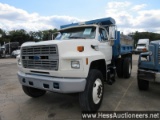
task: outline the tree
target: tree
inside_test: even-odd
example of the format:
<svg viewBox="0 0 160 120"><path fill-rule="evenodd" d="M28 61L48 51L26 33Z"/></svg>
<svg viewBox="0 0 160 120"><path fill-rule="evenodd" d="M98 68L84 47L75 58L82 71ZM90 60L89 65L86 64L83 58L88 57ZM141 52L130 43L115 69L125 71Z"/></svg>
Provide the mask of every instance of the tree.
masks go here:
<svg viewBox="0 0 160 120"><path fill-rule="evenodd" d="M59 30L55 29L51 30L50 28L50 30L46 30L42 31L43 33L43 40L51 40L55 38L54 33L55 33Z"/></svg>
<svg viewBox="0 0 160 120"><path fill-rule="evenodd" d="M0 30L0 44L4 44L4 42L9 41L5 38L6 34L5 31L1 29Z"/></svg>
<svg viewBox="0 0 160 120"><path fill-rule="evenodd" d="M9 32L10 42L19 42L20 44L20 45L25 42L28 41L29 41L30 37L29 35L25 30L21 29L22 30L14 30Z"/></svg>

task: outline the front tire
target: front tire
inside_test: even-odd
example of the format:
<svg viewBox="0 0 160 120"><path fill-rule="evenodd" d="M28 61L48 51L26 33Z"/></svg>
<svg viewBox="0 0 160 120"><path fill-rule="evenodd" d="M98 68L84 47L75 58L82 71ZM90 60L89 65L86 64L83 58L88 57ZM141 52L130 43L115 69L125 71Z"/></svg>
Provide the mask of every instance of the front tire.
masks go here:
<svg viewBox="0 0 160 120"><path fill-rule="evenodd" d="M102 102L104 90L104 82L102 74L99 70L93 69L92 70L91 69L87 78L87 81L86 86L84 92L79 93L79 99L80 105L82 109L82 111L85 111L94 112L98 110Z"/></svg>
<svg viewBox="0 0 160 120"><path fill-rule="evenodd" d="M140 90L148 90L149 88L149 81L143 80L138 78L137 80L138 84L139 91Z"/></svg>
<svg viewBox="0 0 160 120"><path fill-rule="evenodd" d="M26 86L23 86L22 84L22 88L24 92L24 93L31 97L36 98L42 96L47 92L44 90L39 89Z"/></svg>

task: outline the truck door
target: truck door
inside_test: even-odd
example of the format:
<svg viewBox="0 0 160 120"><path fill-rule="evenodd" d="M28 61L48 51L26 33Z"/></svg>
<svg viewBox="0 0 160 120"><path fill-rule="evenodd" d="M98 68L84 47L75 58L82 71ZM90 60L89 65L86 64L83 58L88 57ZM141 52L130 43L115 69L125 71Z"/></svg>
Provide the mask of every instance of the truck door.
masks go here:
<svg viewBox="0 0 160 120"><path fill-rule="evenodd" d="M107 33L106 29L102 28L99 28L99 34L98 38L99 42L99 50L104 54L106 61L107 64L110 64L111 63L112 55L112 48L109 44Z"/></svg>

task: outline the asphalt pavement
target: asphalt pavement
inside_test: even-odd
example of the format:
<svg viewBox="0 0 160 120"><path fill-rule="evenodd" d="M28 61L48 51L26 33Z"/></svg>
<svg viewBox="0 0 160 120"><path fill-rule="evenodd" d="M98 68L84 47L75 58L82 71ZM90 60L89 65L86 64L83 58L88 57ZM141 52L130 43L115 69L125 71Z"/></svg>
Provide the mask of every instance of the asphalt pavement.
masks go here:
<svg viewBox="0 0 160 120"><path fill-rule="evenodd" d="M45 95L39 98L30 98L29 96L25 95L18 80L17 75L18 70L16 60L15 58L8 58L6 59L0 59L0 120L68 120L74 120L81 119L81 110L79 105L78 98L76 95L65 94L61 94L49 92ZM151 83L148 91L139 91L137 85L137 65L138 55L133 55L133 65L132 74L130 79L122 79L116 78L116 82L112 85L105 84L105 89L104 98L101 106L100 111L160 111L160 106L159 102L160 98L160 84Z"/></svg>

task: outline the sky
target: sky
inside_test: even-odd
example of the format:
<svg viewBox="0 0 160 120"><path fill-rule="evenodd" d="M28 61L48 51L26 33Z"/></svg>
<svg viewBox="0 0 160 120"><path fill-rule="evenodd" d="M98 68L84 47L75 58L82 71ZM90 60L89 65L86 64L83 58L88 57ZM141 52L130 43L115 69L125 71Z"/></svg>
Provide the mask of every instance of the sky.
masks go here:
<svg viewBox="0 0 160 120"><path fill-rule="evenodd" d="M6 31L21 29L25 29L27 31L34 31L52 29L56 28L59 29L61 24L62 25L78 22L86 21L100 18L111 17L115 19L117 25L117 29L126 34L137 31L142 32L151 32L160 33L160 1L158 0L120 0L0 0L0 28Z"/></svg>

